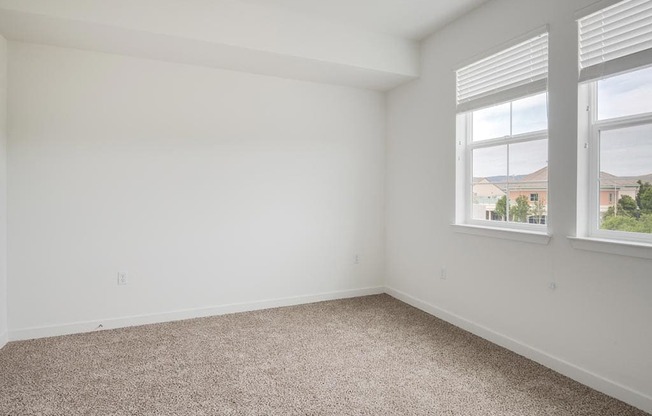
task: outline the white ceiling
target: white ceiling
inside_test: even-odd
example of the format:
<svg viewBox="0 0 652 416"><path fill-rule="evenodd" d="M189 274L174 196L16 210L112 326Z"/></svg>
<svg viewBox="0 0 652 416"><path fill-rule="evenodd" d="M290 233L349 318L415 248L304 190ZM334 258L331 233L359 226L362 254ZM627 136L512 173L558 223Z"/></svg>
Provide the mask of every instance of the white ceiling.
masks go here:
<svg viewBox="0 0 652 416"><path fill-rule="evenodd" d="M419 76L419 40L433 31L486 0L110 0L0 0L0 34L11 40L82 49L221 68L225 69L385 91Z"/></svg>
<svg viewBox="0 0 652 416"><path fill-rule="evenodd" d="M438 29L488 0L237 0L267 7L278 7L303 13L313 16L375 32L383 33L413 40L420 40Z"/></svg>

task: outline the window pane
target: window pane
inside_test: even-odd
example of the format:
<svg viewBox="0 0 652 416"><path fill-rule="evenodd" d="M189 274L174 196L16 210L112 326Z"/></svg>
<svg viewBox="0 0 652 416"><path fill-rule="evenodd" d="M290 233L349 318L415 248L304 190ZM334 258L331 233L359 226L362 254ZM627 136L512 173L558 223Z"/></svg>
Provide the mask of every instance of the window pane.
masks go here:
<svg viewBox="0 0 652 416"><path fill-rule="evenodd" d="M548 191L548 171L547 167L548 139L513 144L509 146L509 220L513 222L539 224L544 224L547 215Z"/></svg>
<svg viewBox="0 0 652 416"><path fill-rule="evenodd" d="M505 213L505 182L507 178L507 145L498 146L480 149L475 149L472 154L473 162L473 181L472 198L473 202L472 213L472 218L480 220L506 220L506 215L495 213L502 197L502 211L498 208L498 212Z"/></svg>
<svg viewBox="0 0 652 416"><path fill-rule="evenodd" d="M504 137L510 135L510 103L507 103L485 109L472 112L473 128L473 134L472 141L476 142L494 138Z"/></svg>
<svg viewBox="0 0 652 416"><path fill-rule="evenodd" d="M600 137L600 170L612 176L621 177L642 177L652 173L652 125L639 126L610 130L601 132Z"/></svg>
<svg viewBox="0 0 652 416"><path fill-rule="evenodd" d="M598 82L598 119L602 120L612 118L652 112L652 67L643 69L611 77Z"/></svg>
<svg viewBox="0 0 652 416"><path fill-rule="evenodd" d="M512 144L494 146L472 150L472 205L471 216L473 220L501 221L538 224L545 224L547 213L548 174L547 170L548 148L548 139ZM473 121L473 142L506 137L512 134L519 134L547 130L547 92L472 113Z"/></svg>
<svg viewBox="0 0 652 416"><path fill-rule="evenodd" d="M483 178L483 180L473 184L473 207L472 218L478 220L502 221L506 221L505 194L506 184L502 183L495 183Z"/></svg>
<svg viewBox="0 0 652 416"><path fill-rule="evenodd" d="M506 181L507 175L507 145L497 146L473 150L472 156L473 160L473 183L477 182L484 178L494 182L502 182Z"/></svg>
<svg viewBox="0 0 652 416"><path fill-rule="evenodd" d="M509 145L509 169L510 181L518 182L547 181L548 149L548 139L532 141Z"/></svg>
<svg viewBox="0 0 652 416"><path fill-rule="evenodd" d="M523 223L527 223L530 211L529 190L512 190L512 184L510 184L509 219L512 222Z"/></svg>
<svg viewBox="0 0 652 416"><path fill-rule="evenodd" d="M510 221L523 223L538 224L546 224L548 204L548 181L542 181L538 182L532 181L528 182L519 181L509 184L510 194Z"/></svg>
<svg viewBox="0 0 652 416"><path fill-rule="evenodd" d="M512 113L513 124L512 129L512 134L514 135L545 130L548 128L547 111L547 93L541 94L519 100L513 102Z"/></svg>
<svg viewBox="0 0 652 416"><path fill-rule="evenodd" d="M605 131L600 132L600 181L599 204L601 224L602 229L643 233L652 233L652 175L652 125L639 126Z"/></svg>

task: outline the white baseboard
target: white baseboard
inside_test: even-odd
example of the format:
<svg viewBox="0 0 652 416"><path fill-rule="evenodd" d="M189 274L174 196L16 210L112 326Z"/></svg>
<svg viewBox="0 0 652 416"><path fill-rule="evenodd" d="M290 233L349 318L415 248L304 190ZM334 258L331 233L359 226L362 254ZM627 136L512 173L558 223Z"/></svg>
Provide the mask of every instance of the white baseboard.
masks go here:
<svg viewBox="0 0 652 416"><path fill-rule="evenodd" d="M33 339L96 331L101 324L103 329L112 329L173 321L265 309L324 301L371 295L384 293L384 287L365 288L283 298L265 300L243 303L229 304L210 307L189 309L160 313L71 323L56 325L16 329L11 329L9 333L9 339L13 341Z"/></svg>
<svg viewBox="0 0 652 416"><path fill-rule="evenodd" d="M7 332L0 334L0 349L1 349L8 343L9 337Z"/></svg>
<svg viewBox="0 0 652 416"><path fill-rule="evenodd" d="M535 348L457 315L449 312L429 303L387 286L384 291L391 296L467 331L534 361L570 378L605 394L615 398L647 412L652 413L652 397L637 391L613 381Z"/></svg>

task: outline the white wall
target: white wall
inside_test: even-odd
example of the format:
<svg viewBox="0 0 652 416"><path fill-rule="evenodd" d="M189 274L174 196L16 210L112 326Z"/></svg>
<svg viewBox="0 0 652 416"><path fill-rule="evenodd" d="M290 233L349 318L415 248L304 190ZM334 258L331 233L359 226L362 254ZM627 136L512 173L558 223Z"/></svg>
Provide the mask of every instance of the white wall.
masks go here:
<svg viewBox="0 0 652 416"><path fill-rule="evenodd" d="M0 32L11 40L163 60L203 66L373 89L386 90L418 75L418 43L407 39L362 29L358 26L330 21L318 15L293 11L289 8L231 0L71 0L0 0Z"/></svg>
<svg viewBox="0 0 652 416"><path fill-rule="evenodd" d="M9 320L12 339L91 329L108 319L160 313L161 319L210 313L215 306L335 292L334 297L365 292L349 290L381 286L383 261L384 141L385 100L381 93L120 56L10 42L9 47L9 236ZM116 276L121 269L130 272L130 284L118 287ZM196 307L210 309L173 314ZM356 253L361 264L353 264Z"/></svg>
<svg viewBox="0 0 652 416"><path fill-rule="evenodd" d="M572 249L566 236L575 234L577 130L577 65L575 12L589 4L591 0L493 0L425 40L423 44L422 78L390 92L388 100L387 281L394 294L600 389L652 412L652 261ZM454 220L455 174L455 67L483 52L544 25L550 23L550 218L553 237L549 245L538 245L456 233L450 225ZM447 266L448 280L440 280L440 269ZM549 282L557 282L557 291L548 290Z"/></svg>
<svg viewBox="0 0 652 416"><path fill-rule="evenodd" d="M7 86L7 41L0 35L0 349L6 343L8 336L7 309L7 150L6 120Z"/></svg>
<svg viewBox="0 0 652 416"><path fill-rule="evenodd" d="M69 24L80 22L96 23L105 26L120 27L142 32L162 34L184 39L193 39L271 53L373 69L377 71L397 72L415 75L418 57L416 45L408 39L363 29L351 24L341 24L306 13L295 12L290 8L269 6L247 2L236 2L229 0L115 0L108 2L101 0L58 0L56 4L49 0L0 0L0 9L15 11L63 19Z"/></svg>

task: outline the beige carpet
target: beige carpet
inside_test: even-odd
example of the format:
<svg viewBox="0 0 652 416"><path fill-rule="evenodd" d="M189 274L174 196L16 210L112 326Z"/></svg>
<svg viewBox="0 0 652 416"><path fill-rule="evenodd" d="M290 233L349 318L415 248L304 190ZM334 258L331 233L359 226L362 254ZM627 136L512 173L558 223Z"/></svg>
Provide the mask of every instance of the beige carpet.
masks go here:
<svg viewBox="0 0 652 416"><path fill-rule="evenodd" d="M374 296L170 323L13 343L0 350L0 415L409 415L610 415L645 415L639 411L385 295Z"/></svg>

